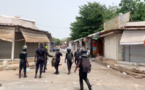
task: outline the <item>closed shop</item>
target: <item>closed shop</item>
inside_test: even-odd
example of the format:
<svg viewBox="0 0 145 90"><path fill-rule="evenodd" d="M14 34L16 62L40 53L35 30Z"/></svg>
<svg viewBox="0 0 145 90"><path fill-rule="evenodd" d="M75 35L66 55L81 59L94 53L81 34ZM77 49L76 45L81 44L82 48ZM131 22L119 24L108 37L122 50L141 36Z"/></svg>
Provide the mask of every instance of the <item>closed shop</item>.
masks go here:
<svg viewBox="0 0 145 90"><path fill-rule="evenodd" d="M120 42L124 47L124 55L125 53L124 58L124 60L129 62L144 63L145 63L145 48L144 43L145 31L137 30L131 30L129 31L124 31Z"/></svg>
<svg viewBox="0 0 145 90"><path fill-rule="evenodd" d="M122 56L122 46L120 45L121 33L112 33L112 34L105 36L104 37L104 54L105 58L117 60L122 60L123 59Z"/></svg>

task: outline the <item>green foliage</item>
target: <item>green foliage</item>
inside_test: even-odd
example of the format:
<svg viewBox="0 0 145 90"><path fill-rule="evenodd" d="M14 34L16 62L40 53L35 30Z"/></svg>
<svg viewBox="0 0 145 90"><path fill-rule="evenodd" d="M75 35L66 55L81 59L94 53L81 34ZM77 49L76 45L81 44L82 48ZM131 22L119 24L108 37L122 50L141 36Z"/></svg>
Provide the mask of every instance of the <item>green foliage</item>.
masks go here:
<svg viewBox="0 0 145 90"><path fill-rule="evenodd" d="M103 30L103 24L105 21L115 17L119 15L119 13L122 13L131 12L131 21L144 21L145 19L145 0L144 1L138 0L121 0L120 4L118 5L120 6L112 6L106 7L105 5L101 5L101 4L96 2L92 3L88 2L90 3L84 5L80 7L79 16L76 17L76 21L72 23L71 24L71 28L70 26L71 32L71 40L74 40L80 38L85 37L90 34Z"/></svg>
<svg viewBox="0 0 145 90"><path fill-rule="evenodd" d="M119 4L120 8L119 12L121 13L125 13L129 11L131 12L131 20L134 21L144 21L145 19L145 2L140 0L121 0L121 3Z"/></svg>
<svg viewBox="0 0 145 90"><path fill-rule="evenodd" d="M104 17L104 22L107 20L114 18L116 16L118 16L119 12L119 8L116 6L109 6L107 9L105 6Z"/></svg>
<svg viewBox="0 0 145 90"><path fill-rule="evenodd" d="M56 38L53 38L53 42L54 42L56 46L57 44L57 46L61 44L61 40Z"/></svg>
<svg viewBox="0 0 145 90"><path fill-rule="evenodd" d="M70 28L72 33L71 34L71 39L73 40L83 37L85 37L90 34L103 30L103 25L104 21L111 18L113 14L114 16L115 14L113 13L116 13L116 11L115 11L117 7L111 7L111 5L108 9L105 5L101 5L101 4L96 2L92 3L88 2L90 3L84 5L80 7L79 16L76 17L76 21L72 23L71 22L71 26Z"/></svg>

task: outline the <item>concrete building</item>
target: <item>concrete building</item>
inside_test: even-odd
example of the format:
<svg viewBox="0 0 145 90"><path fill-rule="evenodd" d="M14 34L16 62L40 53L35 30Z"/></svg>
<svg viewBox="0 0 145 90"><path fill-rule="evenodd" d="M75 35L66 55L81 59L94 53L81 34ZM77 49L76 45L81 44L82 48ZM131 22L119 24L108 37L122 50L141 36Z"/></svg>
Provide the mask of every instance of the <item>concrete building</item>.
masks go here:
<svg viewBox="0 0 145 90"><path fill-rule="evenodd" d="M27 45L28 51L28 57L33 57L35 56L35 52L41 42L42 43L47 44L50 49L50 43L49 45L51 38L51 34L49 32L40 30L35 26L35 23L36 22L23 19L17 18L19 17L14 17L0 16L0 60L14 60L19 58L19 54L22 50L22 47L25 45Z"/></svg>
<svg viewBox="0 0 145 90"><path fill-rule="evenodd" d="M120 29L117 30L105 32L102 32L99 37L102 38L103 38L104 42L103 40L103 44L104 48L103 47L104 53L104 57L108 59L118 60L122 61L123 59L122 55L123 51L122 50L122 45L121 47L120 42L122 34L122 30L118 30Z"/></svg>
<svg viewBox="0 0 145 90"><path fill-rule="evenodd" d="M128 62L143 63L145 63L145 22L130 22L128 23L127 23L125 27L127 27L127 29L123 31L123 32L120 43L123 47L124 51L124 60Z"/></svg>

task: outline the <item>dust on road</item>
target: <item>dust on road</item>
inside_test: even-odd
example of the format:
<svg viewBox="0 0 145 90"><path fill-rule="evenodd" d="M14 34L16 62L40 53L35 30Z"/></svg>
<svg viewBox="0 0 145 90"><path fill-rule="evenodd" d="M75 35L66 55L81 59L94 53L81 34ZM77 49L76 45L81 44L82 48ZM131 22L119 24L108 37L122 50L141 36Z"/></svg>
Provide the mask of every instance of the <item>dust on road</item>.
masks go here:
<svg viewBox="0 0 145 90"><path fill-rule="evenodd" d="M61 61L62 66L60 66L60 74L58 75L53 74L55 70L49 63L47 72L42 74L42 79L36 79L34 78L35 70L33 69L30 70L27 75L29 77L19 79L18 76L18 70L12 71L13 70L5 71L0 71L0 83L4 84L0 87L0 90L40 90L79 90L79 82L78 71L77 73L73 73L75 67L74 63L72 69L72 70L70 75L67 75L67 67L65 63L64 62L64 56L63 58L62 56ZM91 62L92 64L92 72L88 74L88 76L92 85L93 85L93 90L145 90L145 79L136 79L130 76L122 74L123 73L118 72L106 67L99 64L95 62ZM86 85L84 82L85 90L88 90Z"/></svg>

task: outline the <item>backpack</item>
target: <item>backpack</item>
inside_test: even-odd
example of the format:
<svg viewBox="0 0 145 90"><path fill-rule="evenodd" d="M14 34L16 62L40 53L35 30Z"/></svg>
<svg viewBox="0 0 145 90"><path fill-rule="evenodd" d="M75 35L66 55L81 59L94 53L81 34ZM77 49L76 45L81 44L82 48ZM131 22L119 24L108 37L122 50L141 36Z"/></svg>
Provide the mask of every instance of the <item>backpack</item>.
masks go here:
<svg viewBox="0 0 145 90"><path fill-rule="evenodd" d="M80 54L80 52L76 52L75 55L76 58L79 58Z"/></svg>
<svg viewBox="0 0 145 90"><path fill-rule="evenodd" d="M83 71L84 72L88 72L91 68L91 64L88 57L82 57L82 62L81 63Z"/></svg>
<svg viewBox="0 0 145 90"><path fill-rule="evenodd" d="M51 65L52 63L52 67L56 66L55 65L56 59L54 58L52 58Z"/></svg>
<svg viewBox="0 0 145 90"><path fill-rule="evenodd" d="M72 60L72 53L67 53L67 60Z"/></svg>

